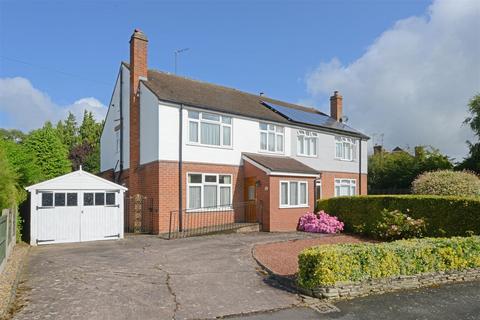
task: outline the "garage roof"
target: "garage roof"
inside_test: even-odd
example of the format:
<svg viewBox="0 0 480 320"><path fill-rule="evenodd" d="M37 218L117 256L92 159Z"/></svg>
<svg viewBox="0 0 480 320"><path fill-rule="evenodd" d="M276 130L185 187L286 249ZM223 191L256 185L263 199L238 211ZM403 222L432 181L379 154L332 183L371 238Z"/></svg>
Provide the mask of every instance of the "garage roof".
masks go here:
<svg viewBox="0 0 480 320"><path fill-rule="evenodd" d="M30 186L25 188L25 189L29 191L42 189L45 190L127 190L127 188L102 178L84 171L80 168L79 170Z"/></svg>

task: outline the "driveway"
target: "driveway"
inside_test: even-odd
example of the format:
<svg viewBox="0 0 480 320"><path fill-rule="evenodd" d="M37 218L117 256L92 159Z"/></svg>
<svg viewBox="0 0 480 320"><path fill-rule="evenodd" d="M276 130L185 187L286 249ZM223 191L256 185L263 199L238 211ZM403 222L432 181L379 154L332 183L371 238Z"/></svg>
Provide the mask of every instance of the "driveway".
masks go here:
<svg viewBox="0 0 480 320"><path fill-rule="evenodd" d="M129 236L125 240L42 246L32 248L19 288L18 304L23 306L15 315L13 319L206 319L230 315L285 308L299 304L297 295L272 287L264 282L265 278L250 254L253 245L259 243L320 236L301 233L274 234L270 233L250 233L208 236L168 241L152 236Z"/></svg>

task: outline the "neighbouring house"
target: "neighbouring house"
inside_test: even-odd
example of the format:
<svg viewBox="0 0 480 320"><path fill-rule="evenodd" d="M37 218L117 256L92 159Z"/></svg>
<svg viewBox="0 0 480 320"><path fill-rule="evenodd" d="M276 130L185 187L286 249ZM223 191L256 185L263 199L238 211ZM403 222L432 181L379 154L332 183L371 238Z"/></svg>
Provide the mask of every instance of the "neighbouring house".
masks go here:
<svg viewBox="0 0 480 320"><path fill-rule="evenodd" d="M101 175L129 187L130 199L137 194L147 208L141 210L152 213L152 218L142 222L133 212L138 202L128 204L130 211L127 224L143 223L150 224L151 233L167 232L172 222L171 217L182 211L182 220L203 208L220 208L224 210L239 203L249 203L255 206L253 213L249 210L246 220L259 221L264 231L287 231L296 229L299 216L314 209L315 199L367 193L367 136L342 122L342 96L336 91L330 99L331 110L330 116L314 109L218 85L195 80L147 68L147 36L136 29L130 39L130 61L121 63L101 138ZM237 219L239 215L232 215L232 219Z"/></svg>

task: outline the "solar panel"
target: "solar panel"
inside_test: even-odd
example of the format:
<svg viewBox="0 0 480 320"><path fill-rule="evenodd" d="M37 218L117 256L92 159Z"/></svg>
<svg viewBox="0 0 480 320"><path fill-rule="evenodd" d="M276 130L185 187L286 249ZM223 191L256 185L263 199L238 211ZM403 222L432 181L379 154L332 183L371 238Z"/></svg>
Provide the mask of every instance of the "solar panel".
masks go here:
<svg viewBox="0 0 480 320"><path fill-rule="evenodd" d="M273 110L280 114L289 120L295 122L317 126L335 129L346 131L358 134L361 134L358 131L340 122L336 121L328 116L323 114L304 111L286 107L273 104L269 102L267 103L263 101L263 104Z"/></svg>

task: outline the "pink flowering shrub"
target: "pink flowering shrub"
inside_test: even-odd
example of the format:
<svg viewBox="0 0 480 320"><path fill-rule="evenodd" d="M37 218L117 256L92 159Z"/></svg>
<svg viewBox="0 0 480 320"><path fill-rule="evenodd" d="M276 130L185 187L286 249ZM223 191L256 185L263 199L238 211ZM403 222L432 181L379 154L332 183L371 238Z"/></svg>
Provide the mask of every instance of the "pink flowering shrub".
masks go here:
<svg viewBox="0 0 480 320"><path fill-rule="evenodd" d="M331 216L322 210L317 214L309 212L300 217L299 224L299 230L308 232L319 233L334 233L341 232L344 227L344 223L338 220L338 218L334 216Z"/></svg>

